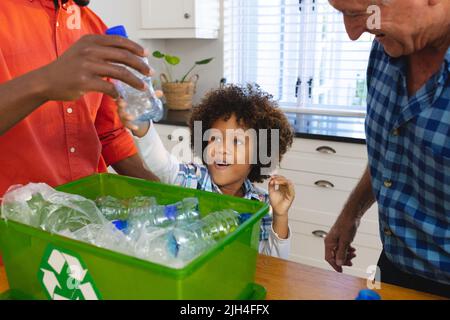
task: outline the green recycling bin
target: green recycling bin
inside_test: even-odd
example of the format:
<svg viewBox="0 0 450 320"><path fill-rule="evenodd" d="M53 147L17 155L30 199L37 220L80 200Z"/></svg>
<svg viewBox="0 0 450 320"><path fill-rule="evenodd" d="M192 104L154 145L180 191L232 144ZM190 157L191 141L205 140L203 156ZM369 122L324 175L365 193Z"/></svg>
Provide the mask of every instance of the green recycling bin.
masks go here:
<svg viewBox="0 0 450 320"><path fill-rule="evenodd" d="M246 221L233 232L217 243L206 252L181 269L174 269L53 234L12 221L0 219L0 248L11 290L4 297L18 299L159 299L261 299L265 297L265 289L254 283L256 268L261 220L269 211L268 205L264 203L137 179L110 174L98 174L55 188L60 191L80 195L93 200L100 196L108 195L119 198L128 198L140 195L154 196L160 204L173 203L187 197L198 197L200 206L200 212L202 216L215 211L231 208L241 213L252 213L251 218Z"/></svg>

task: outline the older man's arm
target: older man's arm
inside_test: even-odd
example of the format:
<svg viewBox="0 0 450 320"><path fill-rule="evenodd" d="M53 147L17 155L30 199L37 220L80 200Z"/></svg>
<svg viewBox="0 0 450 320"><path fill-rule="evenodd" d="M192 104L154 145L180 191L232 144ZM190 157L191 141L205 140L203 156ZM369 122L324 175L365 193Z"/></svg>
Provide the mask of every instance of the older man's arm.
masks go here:
<svg viewBox="0 0 450 320"><path fill-rule="evenodd" d="M337 272L342 272L342 266L352 266L351 260L355 257L355 249L351 246L362 217L373 204L375 200L372 189L370 172L369 167L367 167L360 181L350 196L341 213L325 239L325 259Z"/></svg>

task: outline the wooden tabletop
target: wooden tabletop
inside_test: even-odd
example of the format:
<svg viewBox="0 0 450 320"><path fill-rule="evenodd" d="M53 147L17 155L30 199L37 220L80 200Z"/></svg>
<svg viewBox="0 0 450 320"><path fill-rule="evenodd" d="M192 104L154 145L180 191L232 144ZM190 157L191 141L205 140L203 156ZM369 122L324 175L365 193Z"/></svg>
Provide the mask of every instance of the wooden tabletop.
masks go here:
<svg viewBox="0 0 450 320"><path fill-rule="evenodd" d="M258 259L256 277L256 282L267 289L267 300L276 300L280 299L291 300L354 300L360 290L366 288L366 280L351 276L307 266L296 263L261 255ZM383 300L418 300L443 299L443 298L399 287L386 284L381 284L381 290L377 290ZM8 289L8 285L5 272L4 267L0 265L0 293L4 292Z"/></svg>
<svg viewBox="0 0 450 320"><path fill-rule="evenodd" d="M296 263L270 257L260 255L257 265L256 282L267 289L267 300L354 300L361 289L367 289L367 280L335 272L312 267ZM440 300L444 298L391 285L385 284L381 284L381 289L376 291L380 294L383 300L432 300L436 299Z"/></svg>

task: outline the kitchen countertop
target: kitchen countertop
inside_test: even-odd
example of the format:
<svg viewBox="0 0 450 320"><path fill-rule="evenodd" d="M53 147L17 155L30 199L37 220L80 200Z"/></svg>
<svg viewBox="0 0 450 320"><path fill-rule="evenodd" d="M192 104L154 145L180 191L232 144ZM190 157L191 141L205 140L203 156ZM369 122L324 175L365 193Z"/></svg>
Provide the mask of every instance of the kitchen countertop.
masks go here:
<svg viewBox="0 0 450 320"><path fill-rule="evenodd" d="M260 255L258 259L256 273L256 282L266 288L267 292L267 300L354 300L360 290L365 288L366 280L351 276L307 266L297 263L266 256ZM382 284L380 290L377 290L383 300L429 300L436 299L440 300L445 298L443 298L387 284ZM0 294L8 290L8 285L4 267L0 265Z"/></svg>
<svg viewBox="0 0 450 320"><path fill-rule="evenodd" d="M364 118L356 117L342 117L317 115L311 115L292 113L285 113L294 129L297 138L314 139L350 143L365 144ZM163 119L157 123L162 124L187 127L191 112L190 110L185 111L171 110L166 109Z"/></svg>

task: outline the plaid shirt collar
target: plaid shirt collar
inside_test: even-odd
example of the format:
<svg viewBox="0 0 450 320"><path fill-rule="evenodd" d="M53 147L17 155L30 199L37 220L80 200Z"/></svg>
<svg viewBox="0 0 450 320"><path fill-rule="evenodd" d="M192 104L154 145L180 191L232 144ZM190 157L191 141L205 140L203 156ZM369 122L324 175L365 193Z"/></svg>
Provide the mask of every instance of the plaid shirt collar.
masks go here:
<svg viewBox="0 0 450 320"><path fill-rule="evenodd" d="M448 48L440 71L435 74L430 81L427 82L425 86L419 89L414 96L409 97L413 101L408 101L408 93L400 91L406 90L407 86L406 82L407 76L407 59L405 56L394 58L387 55L387 59L389 67L392 71L397 71L402 82L403 85L399 88L398 96L403 98L403 101L398 101L399 104L404 106L399 117L395 123L393 129L398 129L434 103L435 99L440 96L448 79L450 71L450 48ZM427 94L431 101L427 104L423 103L412 103L416 100L423 99ZM429 97L430 93L434 96Z"/></svg>

